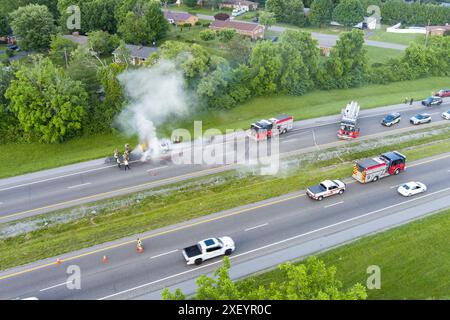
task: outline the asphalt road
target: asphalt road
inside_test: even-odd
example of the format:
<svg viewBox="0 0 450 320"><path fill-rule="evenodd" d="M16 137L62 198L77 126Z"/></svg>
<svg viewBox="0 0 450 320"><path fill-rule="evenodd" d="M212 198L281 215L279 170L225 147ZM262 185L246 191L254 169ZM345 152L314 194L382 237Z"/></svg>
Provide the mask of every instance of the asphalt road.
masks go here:
<svg viewBox="0 0 450 320"><path fill-rule="evenodd" d="M320 202L311 200L301 191L240 208L223 212L141 235L146 250L142 253L136 252L135 238L129 238L62 256L62 264L57 264L53 258L0 273L0 299L21 299L31 297L42 299L129 299L142 297L158 291L163 287L176 286L215 269L222 259L215 259L198 266L187 266L180 251L184 247L211 236L229 235L236 241L236 250L231 257L234 265L250 264L254 269L264 268L276 254L317 239L323 239L352 228L384 218L398 216L407 210L423 214L436 209L436 204L443 208L450 207L450 153L408 164L406 171L397 176L386 177L377 182L364 185L349 179L346 194L326 199ZM395 191L398 185L411 180L424 182L428 187L427 192L410 198L404 198ZM81 271L81 289L67 289L68 278L67 271L70 266L78 266ZM101 261L105 255L108 262ZM288 255L279 258L288 259Z"/></svg>
<svg viewBox="0 0 450 320"><path fill-rule="evenodd" d="M0 223L56 210L111 197L167 184L232 169L234 165L177 165L165 160L132 163L129 171L120 170L114 165L108 165L101 160L64 167L6 179L0 180ZM367 110L363 110L360 117L361 139L392 133L398 130L411 130L423 128L428 125L411 126L408 119L419 112L425 111L431 113L433 122L442 121L440 114L449 108L450 99L447 99L443 105L427 108L417 104L413 106L405 105L399 105ZM334 143L338 145L345 144L345 141L338 141L336 134L340 117L336 115L296 122L292 131L280 137L280 153L305 152L326 147ZM379 122L385 113L399 111L402 115L402 122L390 128L382 127ZM235 142L227 141L228 146Z"/></svg>
<svg viewBox="0 0 450 320"><path fill-rule="evenodd" d="M323 33L311 32L311 35L313 39L317 40L319 45L325 47L332 47L337 43L335 42L339 39L339 35L327 34ZM408 46L394 43L385 42L370 40L365 39L365 45L391 49L400 50L404 51ZM290 28L279 26L271 26L269 29L270 31L281 32L294 28ZM196 14L200 19L213 21L215 16L200 14ZM239 22L250 23L250 22L239 20Z"/></svg>

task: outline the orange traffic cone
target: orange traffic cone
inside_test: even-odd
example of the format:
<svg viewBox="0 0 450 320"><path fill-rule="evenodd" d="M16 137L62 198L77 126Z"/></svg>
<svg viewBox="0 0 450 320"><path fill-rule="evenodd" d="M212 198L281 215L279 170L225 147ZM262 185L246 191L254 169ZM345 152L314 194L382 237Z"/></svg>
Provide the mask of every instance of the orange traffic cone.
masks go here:
<svg viewBox="0 0 450 320"><path fill-rule="evenodd" d="M62 260L59 258L57 258L56 263L57 264L62 264Z"/></svg>
<svg viewBox="0 0 450 320"><path fill-rule="evenodd" d="M105 254L102 258L102 262L105 263L107 263L109 261L107 256Z"/></svg>
<svg viewBox="0 0 450 320"><path fill-rule="evenodd" d="M138 253L143 253L144 252L144 248L142 246L138 246L137 249Z"/></svg>

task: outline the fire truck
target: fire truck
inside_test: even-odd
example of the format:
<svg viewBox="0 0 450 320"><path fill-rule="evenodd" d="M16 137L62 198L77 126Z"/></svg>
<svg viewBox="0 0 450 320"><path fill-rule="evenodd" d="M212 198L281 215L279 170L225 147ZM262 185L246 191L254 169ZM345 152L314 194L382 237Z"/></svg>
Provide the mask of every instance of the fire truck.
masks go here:
<svg viewBox="0 0 450 320"><path fill-rule="evenodd" d="M357 125L358 118L360 107L358 103L352 101L351 103L347 104L346 108L342 110L342 118L337 136L341 139L353 139L358 137L360 129Z"/></svg>
<svg viewBox="0 0 450 320"><path fill-rule="evenodd" d="M405 170L406 157L402 154L396 151L384 153L377 157L365 159L360 161L357 161L353 169L353 178L362 183L374 182L386 176L393 175L398 175L400 172Z"/></svg>
<svg viewBox="0 0 450 320"><path fill-rule="evenodd" d="M251 125L250 129L250 133L249 133L251 137L258 141L269 139L275 135L283 134L287 132L293 128L294 120L292 116L285 115L281 115L274 118L267 120L261 120L256 122Z"/></svg>

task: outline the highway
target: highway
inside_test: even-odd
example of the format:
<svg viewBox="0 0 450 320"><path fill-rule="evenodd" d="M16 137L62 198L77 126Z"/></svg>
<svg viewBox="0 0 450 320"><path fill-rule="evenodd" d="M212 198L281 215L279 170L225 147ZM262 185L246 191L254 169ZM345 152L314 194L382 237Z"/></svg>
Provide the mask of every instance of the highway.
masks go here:
<svg viewBox="0 0 450 320"><path fill-rule="evenodd" d="M56 263L56 257L0 273L0 299L20 299L34 297L41 299L138 299L159 291L163 288L191 281L202 274L209 273L217 267L222 259L215 259L198 266L187 266L181 254L181 249L204 238L227 235L236 241L236 251L231 255L233 266L252 265L254 271L279 262L273 258L276 254L312 241L325 238L380 219L399 217L407 210L423 215L441 208L450 207L450 153L407 164L406 171L397 176L386 177L377 182L363 185L349 178L347 182L347 190L344 195L327 198L320 202L311 200L301 191L205 217L141 235L146 250L142 253L136 252L136 236L61 256L61 264ZM398 185L411 180L424 182L429 188L425 193L409 198L404 198L395 191ZM77 265L81 271L80 289L68 289L66 285L69 280L66 272L71 265ZM302 253L291 252L291 258ZM288 259L288 254L278 259Z"/></svg>
<svg viewBox="0 0 450 320"><path fill-rule="evenodd" d="M119 170L115 165L105 164L103 159L94 161L58 168L0 180L0 223L14 220L111 197L223 171L232 169L234 165L176 165L167 160L132 163L130 171ZM362 110L359 123L361 130L360 140L396 132L400 130L412 130L424 128L429 125L412 126L409 122L409 118L419 112L431 112L433 123L438 121L445 123L441 118L441 113L449 109L450 99L447 98L443 105L429 108L420 105L416 102L414 106L404 105L398 105L366 110ZM339 125L340 115L334 115L320 118L296 121L293 130L280 137L280 153L285 154L291 152L307 152L333 145L338 146L348 142L339 141L336 136ZM380 125L380 121L386 113L398 110L402 115L402 121L397 125L387 128Z"/></svg>

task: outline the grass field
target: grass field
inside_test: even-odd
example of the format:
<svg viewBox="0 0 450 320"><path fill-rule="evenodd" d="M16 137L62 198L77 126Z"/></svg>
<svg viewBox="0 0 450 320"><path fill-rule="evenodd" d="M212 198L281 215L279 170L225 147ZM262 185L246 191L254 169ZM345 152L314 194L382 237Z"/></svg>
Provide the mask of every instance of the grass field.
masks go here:
<svg viewBox="0 0 450 320"><path fill-rule="evenodd" d="M375 63L384 63L388 60L392 58L399 58L403 57L404 53L404 52L399 50L393 49L383 48L371 46L364 46L367 51L367 56L369 65L371 65Z"/></svg>
<svg viewBox="0 0 450 320"><path fill-rule="evenodd" d="M166 190L161 193L155 193L146 197L139 197L138 194L114 198L98 202L96 208L97 214L62 224L50 225L44 228L0 241L0 270L107 242L113 240L193 219L205 215L271 198L302 189L324 179L334 179L350 177L352 169L351 163L341 163L357 158L370 156L394 149L401 150L410 160L445 152L450 149L450 139L416 149L410 147L448 137L444 134L437 136L414 140L393 146L389 146L357 152L336 158L307 165L292 171L289 175L277 177L248 175L244 176L235 172L227 172L214 176L213 183L210 176L155 189L153 190ZM59 215L70 214L70 208L60 212L46 215ZM107 203L109 207L112 203L116 203L116 208L100 208ZM29 218L20 221L21 225L36 218ZM192 185L196 181L203 184ZM134 199L140 199L137 203Z"/></svg>
<svg viewBox="0 0 450 320"><path fill-rule="evenodd" d="M450 222L450 210L446 210L440 213L376 235L363 238L355 242L318 255L328 266L334 265L337 269L337 277L343 284L346 289L358 282L365 285L368 275L366 271L368 266L373 265L379 266L381 271L381 289L367 290L369 299L450 299L450 254L449 246ZM265 285L272 282L280 282L284 281L281 273L276 269L253 277L257 285Z"/></svg>
<svg viewBox="0 0 450 320"><path fill-rule="evenodd" d="M368 38L369 40L373 40L385 42L395 43L399 44L408 45L412 42L421 43L425 43L425 35L421 34L406 34L390 33L386 32L387 25L382 25L380 29L375 29L377 30L370 31L371 33Z"/></svg>
<svg viewBox="0 0 450 320"><path fill-rule="evenodd" d="M351 100L357 100L363 109L393 104L401 103L405 96L412 97L416 100L426 97L432 92L442 87L446 87L450 81L450 77L440 77L393 83L389 85L372 85L359 88L325 91L315 91L299 97L289 96L276 96L255 98L229 111L212 111L208 113L198 114L180 123L176 123L166 127L170 129L180 127L192 130L192 120L203 120L203 128L231 129L248 128L249 124L253 121L283 113L291 114L298 120L336 114ZM9 144L1 145L0 162L4 165L0 166L0 178L3 178L103 157L110 155L115 147L121 147L127 142L134 144L136 139L113 134L103 134L99 135L81 137L63 144ZM169 131L165 130L166 134L170 135Z"/></svg>

